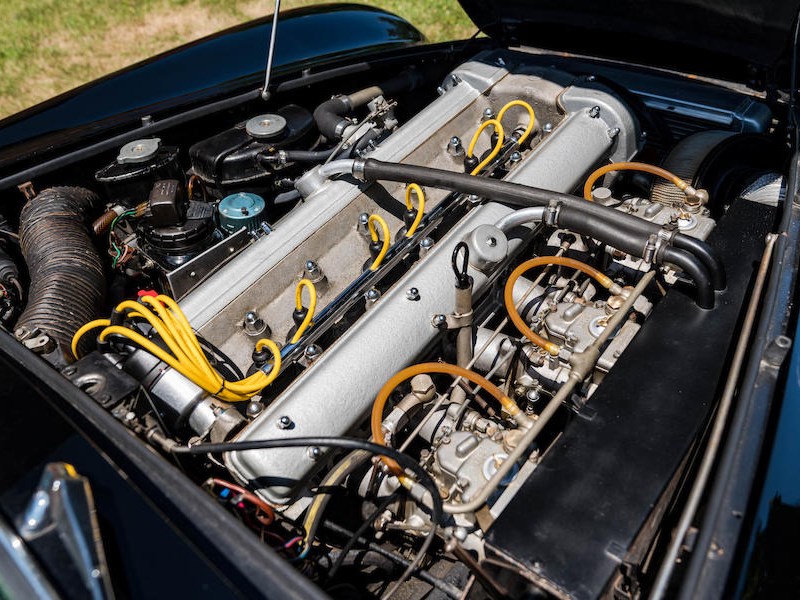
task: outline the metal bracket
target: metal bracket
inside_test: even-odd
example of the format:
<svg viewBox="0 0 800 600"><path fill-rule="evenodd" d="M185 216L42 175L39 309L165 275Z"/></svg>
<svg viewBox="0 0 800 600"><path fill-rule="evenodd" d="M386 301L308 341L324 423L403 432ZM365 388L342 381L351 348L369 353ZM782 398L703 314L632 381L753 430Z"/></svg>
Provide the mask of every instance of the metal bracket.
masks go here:
<svg viewBox="0 0 800 600"><path fill-rule="evenodd" d="M452 330L471 326L473 322L473 313L471 310L469 313L461 314L451 314L445 315L445 329Z"/></svg>

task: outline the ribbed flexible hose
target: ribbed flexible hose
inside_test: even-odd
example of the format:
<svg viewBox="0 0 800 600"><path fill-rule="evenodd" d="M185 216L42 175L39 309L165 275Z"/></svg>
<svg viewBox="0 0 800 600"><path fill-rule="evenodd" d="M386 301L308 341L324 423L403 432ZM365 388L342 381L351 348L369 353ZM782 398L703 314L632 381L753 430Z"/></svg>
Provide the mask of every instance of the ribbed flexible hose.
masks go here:
<svg viewBox="0 0 800 600"><path fill-rule="evenodd" d="M21 250L30 274L29 301L17 324L17 328L38 329L47 334L57 343L63 354L71 359L70 345L73 336L80 327L97 316L102 307L105 291L102 261L90 238L87 221L93 207L99 204L99 196L88 190L76 187L57 187L44 190L25 205L21 213L19 234Z"/></svg>

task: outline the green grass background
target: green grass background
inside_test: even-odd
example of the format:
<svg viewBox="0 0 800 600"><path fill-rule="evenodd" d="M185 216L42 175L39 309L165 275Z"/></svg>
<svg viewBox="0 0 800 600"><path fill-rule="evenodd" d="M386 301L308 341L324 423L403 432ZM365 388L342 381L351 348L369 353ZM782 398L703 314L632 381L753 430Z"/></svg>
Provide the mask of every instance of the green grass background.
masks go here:
<svg viewBox="0 0 800 600"><path fill-rule="evenodd" d="M2 0L2 18L0 22L0 117L12 114L55 95L147 57L218 30L271 13L273 4L268 0L22 0ZM433 42L468 37L474 33L474 27L455 0L360 0L360 3L379 7L404 17L416 26ZM281 10L322 3L314 0L283 0Z"/></svg>

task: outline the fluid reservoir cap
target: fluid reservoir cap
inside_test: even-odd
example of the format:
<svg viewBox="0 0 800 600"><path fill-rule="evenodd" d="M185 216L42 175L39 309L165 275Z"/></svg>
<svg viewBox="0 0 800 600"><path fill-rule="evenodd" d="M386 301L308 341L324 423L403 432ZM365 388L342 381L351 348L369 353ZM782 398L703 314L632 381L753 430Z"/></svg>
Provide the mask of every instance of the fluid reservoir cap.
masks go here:
<svg viewBox="0 0 800 600"><path fill-rule="evenodd" d="M263 214L265 207L265 202L263 198L256 194L245 192L241 192L227 196L221 200L218 208L220 227L228 232L233 233L244 227L252 232L258 229L263 221Z"/></svg>
<svg viewBox="0 0 800 600"><path fill-rule="evenodd" d="M258 139L271 139L281 134L285 130L287 123L286 119L282 116L277 114L264 114L250 119L246 124L246 132L252 137Z"/></svg>
<svg viewBox="0 0 800 600"><path fill-rule="evenodd" d="M160 147L161 138L150 138L146 139L135 140L124 145L120 150L117 159L117 164L126 164L147 162L157 154Z"/></svg>

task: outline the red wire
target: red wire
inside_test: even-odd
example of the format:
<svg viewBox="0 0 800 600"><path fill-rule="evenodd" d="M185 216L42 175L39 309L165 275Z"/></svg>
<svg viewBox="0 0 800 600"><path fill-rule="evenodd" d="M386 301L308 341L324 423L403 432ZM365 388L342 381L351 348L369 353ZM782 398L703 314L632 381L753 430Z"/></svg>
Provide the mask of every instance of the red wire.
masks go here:
<svg viewBox="0 0 800 600"><path fill-rule="evenodd" d="M255 516L262 525L270 525L274 520L275 516L272 507L265 502L260 498L248 490L233 483L217 478L211 478L210 480L214 485L227 488L240 494L242 499L246 500L258 508L260 512Z"/></svg>

